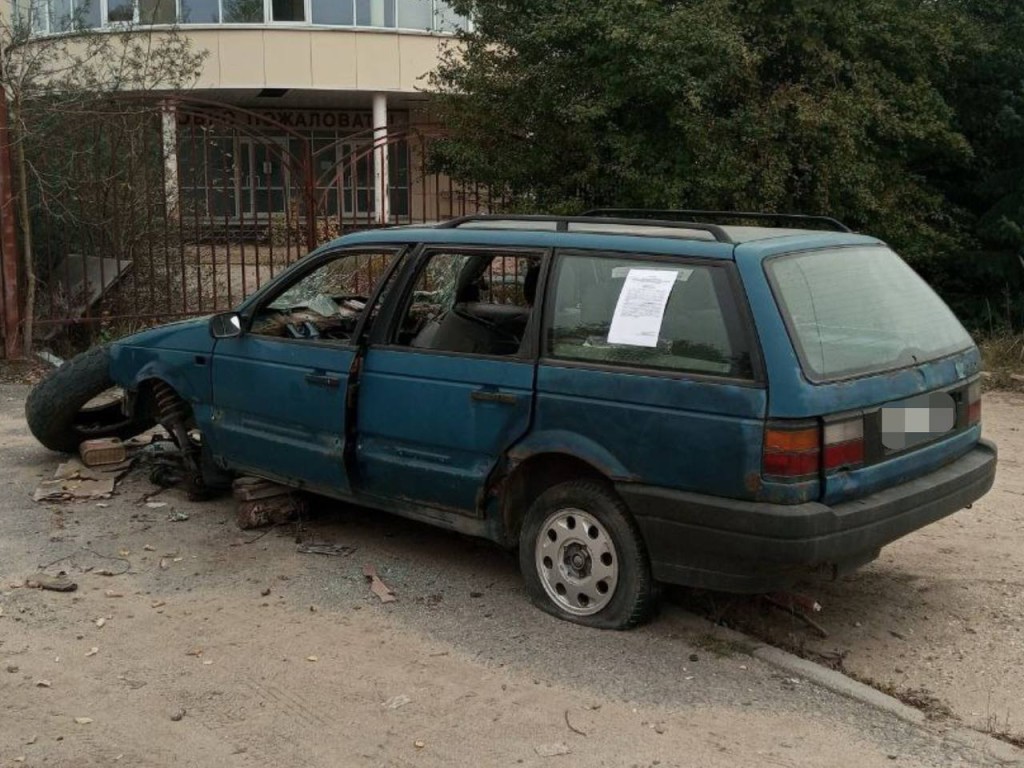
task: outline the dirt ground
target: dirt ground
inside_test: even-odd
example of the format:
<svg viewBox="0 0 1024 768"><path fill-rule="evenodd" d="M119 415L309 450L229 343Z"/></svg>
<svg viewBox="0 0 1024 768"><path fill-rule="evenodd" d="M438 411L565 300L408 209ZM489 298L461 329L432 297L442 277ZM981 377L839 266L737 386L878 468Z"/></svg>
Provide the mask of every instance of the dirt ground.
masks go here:
<svg viewBox="0 0 1024 768"><path fill-rule="evenodd" d="M0 610L0 765L263 766L548 766L955 766L1006 765L937 723L919 728L793 677L748 656L743 645L714 642L709 623L669 603L653 624L629 633L595 632L554 620L527 604L512 556L480 542L364 510L323 502L300 524L255 533L237 530L231 501L191 503L176 489L155 494L143 471L129 476L110 500L77 504L36 504L29 499L38 480L51 476L61 457L41 449L28 434L21 416L26 387L0 387ZM990 618L995 611L1020 627L1020 602L995 600L1013 587L997 581L1020 559L1004 529L991 541L984 536L1004 505L990 505L991 525L980 505L942 533L928 532L919 557L899 557L896 548L860 577L831 588L824 620L837 627L841 599L868 631L849 635L877 638L847 656L847 664L905 665L908 680L932 680L932 670L978 676L982 669L938 663L951 657L949 615L963 611L979 635L954 634L968 664L993 641L991 674L1016 663L1004 633L1016 630ZM40 572L66 572L79 586L73 594L44 591L21 586ZM361 568L372 563L399 598L386 606L369 592ZM994 399L987 414L993 435L1023 401ZM301 554L296 541L332 542L352 549L346 556ZM1009 697L1021 670L1005 668L983 683ZM968 551L999 562L999 573L966 562ZM942 561L926 550L954 547L961 557ZM909 640L889 648L888 630L902 631ZM927 601L929 620L917 617L916 606Z"/></svg>
<svg viewBox="0 0 1024 768"><path fill-rule="evenodd" d="M970 510L965 510L888 546L875 563L834 583L807 585L802 590L821 604L823 610L812 617L830 633L825 639L796 619L756 601L743 600L732 603L723 596L702 597L704 610L724 615L726 622L833 666L940 715L946 709L973 727L1024 739L1024 541L1024 394L996 392L984 396L983 433L999 447L999 466L994 489Z"/></svg>

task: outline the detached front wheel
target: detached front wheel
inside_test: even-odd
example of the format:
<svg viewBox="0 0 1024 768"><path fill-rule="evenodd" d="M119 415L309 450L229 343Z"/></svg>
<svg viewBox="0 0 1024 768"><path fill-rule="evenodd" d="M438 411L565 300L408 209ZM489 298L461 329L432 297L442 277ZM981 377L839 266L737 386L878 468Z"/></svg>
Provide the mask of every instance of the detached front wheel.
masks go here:
<svg viewBox="0 0 1024 768"><path fill-rule="evenodd" d="M625 629L635 626L650 617L655 603L655 588L646 551L638 529L621 499L601 484L590 481L570 481L552 487L540 495L528 510L520 536L520 567L532 599L542 609L560 618L596 628Z"/></svg>
<svg viewBox="0 0 1024 768"><path fill-rule="evenodd" d="M126 440L154 426L153 420L145 415L125 414L124 393L116 387L109 374L109 349L103 345L76 356L49 374L32 389L26 402L26 419L32 434L46 447L57 452L74 453L82 441L93 439L115 437Z"/></svg>

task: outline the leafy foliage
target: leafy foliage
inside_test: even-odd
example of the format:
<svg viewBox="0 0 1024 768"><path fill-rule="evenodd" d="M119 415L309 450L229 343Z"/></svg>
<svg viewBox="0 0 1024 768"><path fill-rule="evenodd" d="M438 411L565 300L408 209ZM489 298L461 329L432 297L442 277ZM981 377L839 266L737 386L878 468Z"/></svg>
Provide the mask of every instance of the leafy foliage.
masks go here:
<svg viewBox="0 0 1024 768"><path fill-rule="evenodd" d="M457 178L484 182L505 190L525 208L572 212L593 205L743 209L830 214L887 239L913 260L981 244L1012 248L1024 242L1024 6L997 0L833 0L599 0L583 5L565 0L469 0L455 4L458 12L473 12L474 27L448 49L430 84L438 96L438 116L453 132L435 147L434 164Z"/></svg>

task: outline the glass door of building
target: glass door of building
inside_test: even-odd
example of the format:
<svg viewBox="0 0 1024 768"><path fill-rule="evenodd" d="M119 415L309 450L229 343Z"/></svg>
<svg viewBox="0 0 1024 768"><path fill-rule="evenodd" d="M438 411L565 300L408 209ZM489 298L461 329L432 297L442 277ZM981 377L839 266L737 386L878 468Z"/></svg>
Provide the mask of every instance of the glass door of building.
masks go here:
<svg viewBox="0 0 1024 768"><path fill-rule="evenodd" d="M288 171L283 160L283 155L287 147L286 140L256 140L248 138L239 139L240 183L239 216L266 216L273 213L284 213L287 205Z"/></svg>
<svg viewBox="0 0 1024 768"><path fill-rule="evenodd" d="M341 148L341 156L343 164L342 175L342 212L345 217L372 219L376 210L374 182L374 152L370 150L370 143L342 143Z"/></svg>

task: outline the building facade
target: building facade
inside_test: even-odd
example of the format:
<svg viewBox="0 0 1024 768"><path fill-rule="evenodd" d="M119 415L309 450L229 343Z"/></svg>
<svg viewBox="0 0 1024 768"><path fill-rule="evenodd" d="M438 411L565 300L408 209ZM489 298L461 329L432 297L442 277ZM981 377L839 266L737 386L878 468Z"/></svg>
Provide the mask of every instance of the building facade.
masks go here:
<svg viewBox="0 0 1024 768"><path fill-rule="evenodd" d="M467 21L440 0L16 0L15 19L38 36L66 34L77 29L118 30L130 26L160 35L174 29L207 54L196 86L189 94L168 99L162 111L168 194L180 210L198 216L242 221L297 213L303 190L314 190L319 215L346 221L380 224L435 218L445 194L443 184L422 169L424 141L433 129L426 115L425 77L437 63L442 48Z"/></svg>

